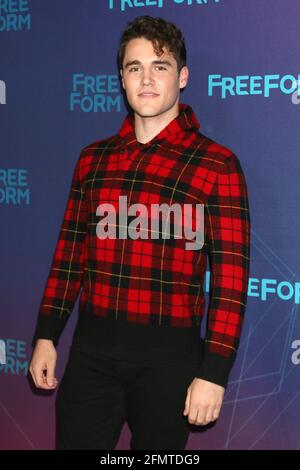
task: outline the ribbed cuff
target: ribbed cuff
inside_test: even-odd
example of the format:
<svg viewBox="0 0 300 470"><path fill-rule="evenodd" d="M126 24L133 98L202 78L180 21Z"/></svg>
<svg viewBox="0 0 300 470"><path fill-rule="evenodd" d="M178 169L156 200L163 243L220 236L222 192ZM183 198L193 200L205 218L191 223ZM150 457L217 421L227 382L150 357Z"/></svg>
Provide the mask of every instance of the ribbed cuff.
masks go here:
<svg viewBox="0 0 300 470"><path fill-rule="evenodd" d="M234 353L229 357L224 357L207 351L206 347L202 359L197 369L196 377L203 379L222 386L226 389L228 384L229 375L234 363L235 358L236 354Z"/></svg>
<svg viewBox="0 0 300 470"><path fill-rule="evenodd" d="M52 340L55 346L58 346L59 338L63 329L65 325L66 321L61 320L48 315L42 315L40 314L38 318L36 327L34 335L32 341L32 345L34 348L37 339L47 339Z"/></svg>

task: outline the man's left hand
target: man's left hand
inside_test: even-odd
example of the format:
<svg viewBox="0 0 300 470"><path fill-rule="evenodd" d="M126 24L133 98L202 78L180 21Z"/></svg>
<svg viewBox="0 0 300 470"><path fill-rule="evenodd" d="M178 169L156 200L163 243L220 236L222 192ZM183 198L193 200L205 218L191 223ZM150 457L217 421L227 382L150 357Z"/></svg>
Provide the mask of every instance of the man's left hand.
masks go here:
<svg viewBox="0 0 300 470"><path fill-rule="evenodd" d="M225 391L225 388L219 385L199 378L195 378L188 388L183 415L188 415L188 420L190 424L201 425L205 425L218 419Z"/></svg>

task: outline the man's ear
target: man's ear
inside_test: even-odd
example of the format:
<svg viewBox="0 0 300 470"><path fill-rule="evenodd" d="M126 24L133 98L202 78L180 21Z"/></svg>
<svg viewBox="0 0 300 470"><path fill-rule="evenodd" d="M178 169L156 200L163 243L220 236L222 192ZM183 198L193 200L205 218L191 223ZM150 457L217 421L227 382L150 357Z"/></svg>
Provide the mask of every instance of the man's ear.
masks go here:
<svg viewBox="0 0 300 470"><path fill-rule="evenodd" d="M125 89L124 83L123 72L122 74L122 69L120 69L120 74L122 83L122 87Z"/></svg>
<svg viewBox="0 0 300 470"><path fill-rule="evenodd" d="M180 72L179 78L180 88L184 88L187 84L189 75L189 70L187 66L183 66Z"/></svg>

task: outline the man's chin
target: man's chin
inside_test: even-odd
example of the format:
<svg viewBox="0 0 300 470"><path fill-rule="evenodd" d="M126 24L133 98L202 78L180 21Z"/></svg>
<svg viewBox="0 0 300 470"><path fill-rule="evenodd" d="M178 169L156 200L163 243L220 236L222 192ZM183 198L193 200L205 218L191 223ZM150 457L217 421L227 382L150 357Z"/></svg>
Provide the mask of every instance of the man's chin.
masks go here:
<svg viewBox="0 0 300 470"><path fill-rule="evenodd" d="M147 110L143 109L144 110L138 109L134 109L135 115L136 113L139 117L146 118L148 117L149 118L157 116L160 114L159 111L149 110L151 109Z"/></svg>
<svg viewBox="0 0 300 470"><path fill-rule="evenodd" d="M160 113L160 109L158 105L153 103L142 103L144 104L138 103L132 103L128 102L134 112L139 116L142 117L152 117L157 115Z"/></svg>

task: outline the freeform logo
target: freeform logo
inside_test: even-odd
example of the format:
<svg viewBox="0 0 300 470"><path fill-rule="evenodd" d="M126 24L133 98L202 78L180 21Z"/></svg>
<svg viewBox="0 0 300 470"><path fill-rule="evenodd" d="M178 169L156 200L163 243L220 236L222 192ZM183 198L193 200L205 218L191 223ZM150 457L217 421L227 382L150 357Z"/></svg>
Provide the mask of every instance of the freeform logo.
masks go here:
<svg viewBox="0 0 300 470"><path fill-rule="evenodd" d="M26 376L28 372L28 361L26 353L26 342L24 341L17 340L13 338L6 339L0 339L0 351L4 351L5 357L5 361L1 362L0 359L0 373L15 375L19 375L22 373Z"/></svg>
<svg viewBox="0 0 300 470"><path fill-rule="evenodd" d="M24 203L29 206L30 200L30 191L28 187L27 174L27 170L23 169L0 169L0 204L5 204L20 205Z"/></svg>
<svg viewBox="0 0 300 470"><path fill-rule="evenodd" d="M110 112L115 111L120 112L121 108L121 99L118 76L116 75L104 75L88 76L81 73L73 73L72 87L72 91L70 95L70 110L73 111L78 108L84 112Z"/></svg>
<svg viewBox="0 0 300 470"><path fill-rule="evenodd" d="M31 14L27 12L29 12L28 0L0 0L0 32L9 31L14 31L31 30Z"/></svg>
<svg viewBox="0 0 300 470"><path fill-rule="evenodd" d="M300 303L300 282L292 283L288 281L279 281L275 279L271 279L265 278L260 279L249 277L247 293L247 296L256 298L264 302L270 299L275 296L281 300L286 301L291 301L296 305ZM210 279L211 273L207 269L205 276L205 292L208 293L210 289Z"/></svg>
<svg viewBox="0 0 300 470"><path fill-rule="evenodd" d="M279 89L281 93L290 95L296 92L298 97L300 96L300 74L296 77L292 75L288 74L281 77L279 74L260 76L262 75L256 75L252 76L246 75L242 75L234 77L226 77L219 74L213 74L208 76L208 96L212 96L217 93L220 94L222 99L226 99L230 96L261 95L266 98L270 97L271 91Z"/></svg>
<svg viewBox="0 0 300 470"><path fill-rule="evenodd" d="M260 280L255 278L250 278L249 281L248 291L248 295L254 297L258 298L263 301L265 301L271 296L276 295L280 299L286 301L292 300L295 304L299 304L300 300L300 282L292 283L288 281L283 281L279 282L275 279L270 279L264 278Z"/></svg>
<svg viewBox="0 0 300 470"><path fill-rule="evenodd" d="M183 210L180 204L175 203L170 206L166 203L158 204L150 204L150 214L148 208L145 204L137 203L127 206L127 196L119 196L118 211L112 203L103 203L97 206L96 213L97 216L105 216L97 223L96 230L96 234L99 239L114 238L119 238L124 239L128 237L134 239L140 238L145 239L149 239L149 219L151 223L150 232L150 238L155 239L159 239L161 234L163 239L170 239L172 234L175 238L185 238L191 240L197 240L192 242L186 242L185 246L187 250L200 250L204 243L204 204L196 204L196 214L193 214L193 208L192 204L183 204ZM170 214L173 214L173 223L174 233L171 234ZM136 217L131 221L128 225L128 217ZM160 222L163 228L160 231ZM119 229L117 235L117 226Z"/></svg>
<svg viewBox="0 0 300 470"><path fill-rule="evenodd" d="M117 8L124 12L126 8L152 7L155 6L161 8L165 6L165 1L163 0L108 0L109 9L113 9ZM191 6L195 5L195 6L211 4L219 4L222 0L173 0L174 4L185 6Z"/></svg>
<svg viewBox="0 0 300 470"><path fill-rule="evenodd" d="M2 80L0 80L0 104L6 104L6 85L4 81Z"/></svg>

